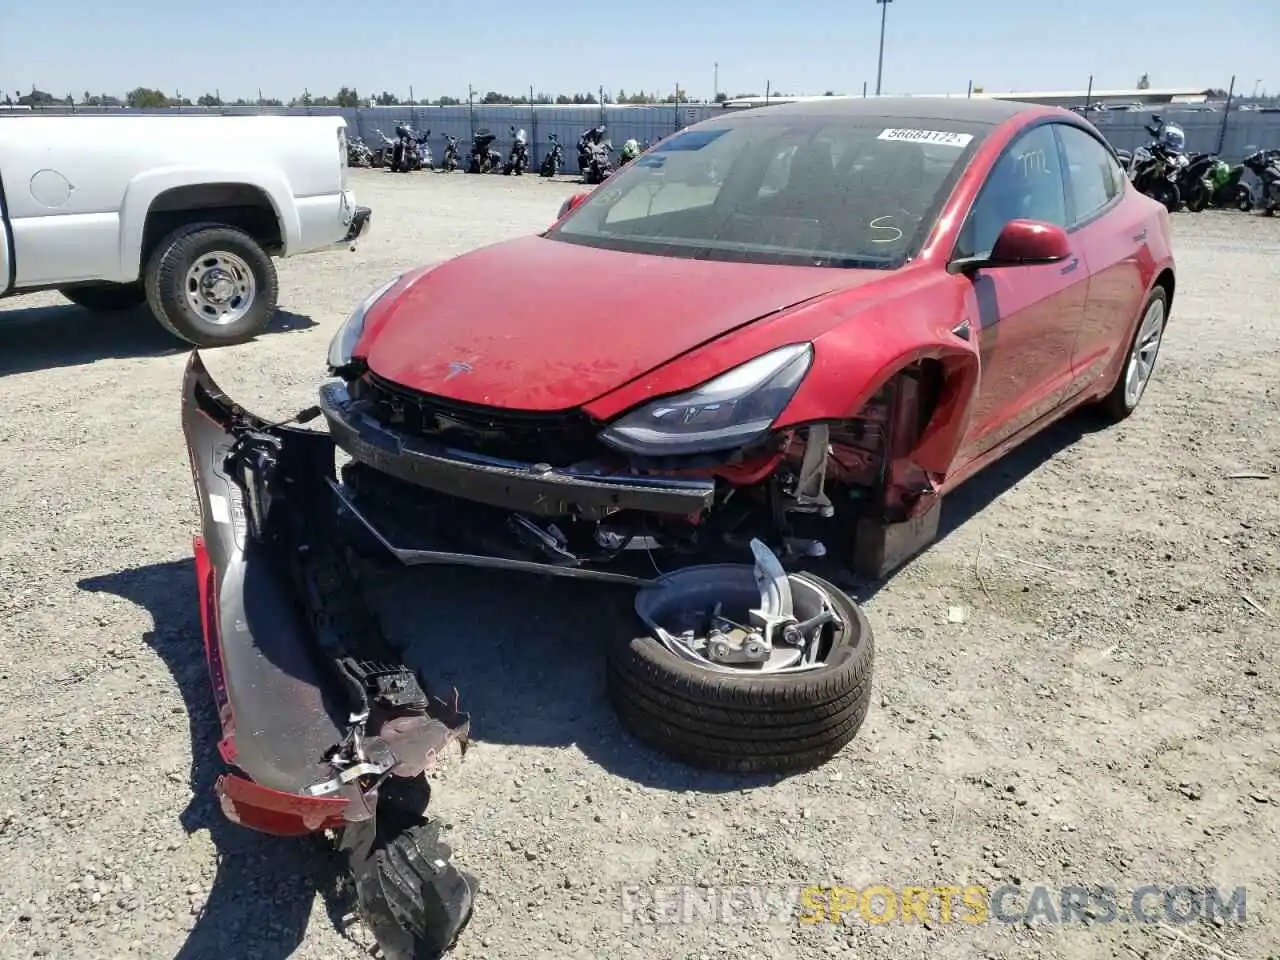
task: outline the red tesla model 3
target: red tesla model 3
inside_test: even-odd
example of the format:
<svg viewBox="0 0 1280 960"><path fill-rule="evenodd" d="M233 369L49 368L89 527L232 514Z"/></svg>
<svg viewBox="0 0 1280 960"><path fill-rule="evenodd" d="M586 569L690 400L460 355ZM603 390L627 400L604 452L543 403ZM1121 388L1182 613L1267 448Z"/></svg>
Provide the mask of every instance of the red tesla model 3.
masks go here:
<svg viewBox="0 0 1280 960"><path fill-rule="evenodd" d="M882 574L904 558L892 534L906 523L912 548L931 535L939 496L1052 421L1087 403L1118 420L1135 410L1151 377L1175 289L1169 218L1164 208L1131 188L1109 145L1087 121L1066 110L987 99L822 99L718 116L673 134L592 192L566 203L559 220L543 234L503 242L396 278L358 308L330 345L329 365L345 382L325 387L322 405L337 443L374 473L400 481L399 493L519 514L525 549L544 562L588 565L612 558L612 545L642 543L647 551L720 547L754 533L802 556L839 552L864 573Z"/></svg>

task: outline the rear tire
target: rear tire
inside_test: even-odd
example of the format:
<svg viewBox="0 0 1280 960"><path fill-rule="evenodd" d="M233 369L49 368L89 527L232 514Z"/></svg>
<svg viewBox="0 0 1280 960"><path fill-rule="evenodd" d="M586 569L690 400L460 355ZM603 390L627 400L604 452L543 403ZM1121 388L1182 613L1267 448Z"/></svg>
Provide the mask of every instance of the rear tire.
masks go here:
<svg viewBox="0 0 1280 960"><path fill-rule="evenodd" d="M1210 198L1209 191L1202 185L1198 184L1189 191L1185 200L1186 209L1190 212L1197 213L1202 211L1208 206Z"/></svg>
<svg viewBox="0 0 1280 960"><path fill-rule="evenodd" d="M1163 204L1170 213L1176 213L1181 205L1181 200L1178 189L1175 184L1165 181L1153 183L1151 188L1150 197Z"/></svg>
<svg viewBox="0 0 1280 960"><path fill-rule="evenodd" d="M1111 391L1098 405L1099 412L1109 421L1118 422L1130 416L1138 406L1153 375L1167 322L1168 314L1168 296L1163 287L1156 286L1152 291L1145 303L1140 317ZM1132 369L1141 359L1139 355L1143 346L1150 347L1147 367L1135 392L1131 377L1135 375ZM1159 311L1158 329L1153 329L1156 322L1153 318L1153 313Z"/></svg>
<svg viewBox="0 0 1280 960"><path fill-rule="evenodd" d="M212 223L198 223L181 227L164 238L152 253L145 272L146 297L157 320L174 335L199 347L215 347L245 342L264 332L276 312L278 295L277 274L271 258L253 238L239 229ZM229 283L234 290L225 304L216 304L205 287L210 276L215 284Z"/></svg>
<svg viewBox="0 0 1280 960"><path fill-rule="evenodd" d="M142 283L129 284L105 284L63 288L58 291L74 304L95 312L114 312L132 309L146 302L146 295Z"/></svg>
<svg viewBox="0 0 1280 960"><path fill-rule="evenodd" d="M1239 184L1236 188L1234 199L1234 204L1239 211L1243 212L1247 212L1251 211L1254 205L1253 193L1250 187L1246 184Z"/></svg>
<svg viewBox="0 0 1280 960"><path fill-rule="evenodd" d="M812 768L838 753L857 733L869 710L874 653L872 631L861 609L839 589L815 576L802 574L830 594L848 628L838 636L824 666L804 673L718 673L678 657L649 633L637 634L642 621L633 615L609 642L607 680L610 697L623 723L639 739L677 759L705 769L738 772L788 772Z"/></svg>

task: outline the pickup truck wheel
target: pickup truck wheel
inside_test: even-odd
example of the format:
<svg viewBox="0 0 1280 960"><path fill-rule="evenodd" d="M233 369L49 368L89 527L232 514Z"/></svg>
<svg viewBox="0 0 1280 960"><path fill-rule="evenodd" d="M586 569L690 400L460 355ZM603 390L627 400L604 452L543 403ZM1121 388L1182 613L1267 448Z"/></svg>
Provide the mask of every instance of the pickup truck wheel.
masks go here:
<svg viewBox="0 0 1280 960"><path fill-rule="evenodd" d="M147 262L145 287L147 299L158 321L175 336L201 347L213 347L244 342L263 332L277 310L278 278L271 258L251 236L238 229L204 222L179 228L161 241Z"/></svg>
<svg viewBox="0 0 1280 960"><path fill-rule="evenodd" d="M103 284L63 288L59 292L74 304L96 312L110 312L128 310L143 304L146 300L145 292L140 282L130 284Z"/></svg>

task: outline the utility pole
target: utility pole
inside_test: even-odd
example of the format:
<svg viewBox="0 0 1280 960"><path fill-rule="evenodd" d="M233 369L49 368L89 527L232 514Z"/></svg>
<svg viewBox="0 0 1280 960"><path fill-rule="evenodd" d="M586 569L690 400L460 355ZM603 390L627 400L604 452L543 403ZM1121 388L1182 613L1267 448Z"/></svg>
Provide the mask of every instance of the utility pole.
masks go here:
<svg viewBox="0 0 1280 960"><path fill-rule="evenodd" d="M877 4L882 6L882 16L880 34L878 67L877 74L876 95L880 97L882 86L882 76L884 52L885 31L888 5L893 0L876 0Z"/></svg>
<svg viewBox="0 0 1280 960"><path fill-rule="evenodd" d="M718 100L719 89L718 82L718 62L713 64L714 75L713 88L713 101Z"/></svg>

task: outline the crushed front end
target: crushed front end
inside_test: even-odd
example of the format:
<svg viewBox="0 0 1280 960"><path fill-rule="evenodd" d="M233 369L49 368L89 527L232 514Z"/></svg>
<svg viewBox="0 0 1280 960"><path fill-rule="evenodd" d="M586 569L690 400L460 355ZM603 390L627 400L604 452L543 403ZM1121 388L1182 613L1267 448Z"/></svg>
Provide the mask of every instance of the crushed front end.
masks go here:
<svg viewBox="0 0 1280 960"><path fill-rule="evenodd" d="M601 440L611 425L595 421L584 411L529 412L477 405L413 390L385 379L357 362L321 388L320 405L336 443L350 458L341 487L351 509L402 555L485 555L485 563L536 564L556 574L602 579L612 571L637 580L690 562L746 560L753 538L769 544L788 566L812 564L832 551L855 569L884 563L882 531L921 515L936 523L932 483L907 457L925 425L932 384L924 367L907 371L887 383L851 418L765 431L736 447L707 452L681 450L669 455L619 448Z"/></svg>

